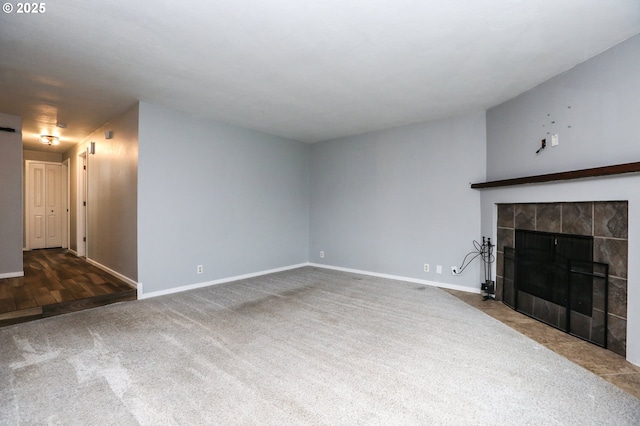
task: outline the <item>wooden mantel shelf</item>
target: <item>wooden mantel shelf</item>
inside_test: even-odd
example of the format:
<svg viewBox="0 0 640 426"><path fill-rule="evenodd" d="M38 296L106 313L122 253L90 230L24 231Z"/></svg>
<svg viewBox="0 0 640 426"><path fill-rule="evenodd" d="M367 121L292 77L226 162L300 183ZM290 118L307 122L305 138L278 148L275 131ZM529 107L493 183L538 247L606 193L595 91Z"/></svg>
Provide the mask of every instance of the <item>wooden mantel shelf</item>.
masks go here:
<svg viewBox="0 0 640 426"><path fill-rule="evenodd" d="M640 172L640 162L629 163L607 166L563 172L523 177L471 184L471 188L476 189L494 188L499 187L518 185L534 183L540 183L597 177L606 176L629 173L636 173Z"/></svg>

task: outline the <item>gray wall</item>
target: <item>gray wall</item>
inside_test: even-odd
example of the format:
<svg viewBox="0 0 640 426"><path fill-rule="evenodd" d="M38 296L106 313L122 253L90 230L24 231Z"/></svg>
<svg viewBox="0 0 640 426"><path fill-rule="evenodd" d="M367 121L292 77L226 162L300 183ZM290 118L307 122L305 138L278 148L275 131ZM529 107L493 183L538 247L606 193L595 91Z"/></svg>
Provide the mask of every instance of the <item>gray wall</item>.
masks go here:
<svg viewBox="0 0 640 426"><path fill-rule="evenodd" d="M526 93L487 112L487 173L490 179L497 179L631 162L640 160L640 121L637 116L640 109L640 35L627 41ZM640 365L640 263L634 261L640 258L640 176L625 176L503 188L482 191L482 229L485 234L496 233L496 203L629 200L629 208L627 360ZM547 148L537 157L534 153L544 132L537 120L547 113L551 113L557 123L550 125L560 134L560 146Z"/></svg>
<svg viewBox="0 0 640 426"><path fill-rule="evenodd" d="M12 133L0 131L0 277L21 276L23 272L22 237L23 232L22 197L22 150L21 117L0 113L0 127L7 127L16 129L16 133Z"/></svg>
<svg viewBox="0 0 640 426"><path fill-rule="evenodd" d="M483 112L439 121L398 128L311 145L310 262L363 271L395 275L478 289L480 265L478 260L460 276L452 277L450 267L460 264L465 254L473 249L472 240L480 240L480 193L470 189L469 183L485 179L485 116ZM423 272L423 263L430 263L430 273ZM443 265L443 274L436 274L436 264ZM325 252L325 258L318 257L320 250Z"/></svg>
<svg viewBox="0 0 640 426"><path fill-rule="evenodd" d="M85 152L91 141L96 142L96 154L88 156L87 245L87 258L118 273L135 282L138 281L137 208L138 126L138 104L119 116L95 131L76 147L64 154L64 158L70 158L71 192L70 207L71 237L70 248L77 251L77 192L78 154ZM112 130L112 138L107 140L104 133Z"/></svg>
<svg viewBox="0 0 640 426"><path fill-rule="evenodd" d="M487 112L487 132L489 139L487 149L487 178L491 180L632 162L640 160L640 120L638 114L640 107L640 35L633 38L509 101ZM548 137L547 133L558 133L560 144L556 147L549 146L538 155L534 154L543 138Z"/></svg>
<svg viewBox="0 0 640 426"><path fill-rule="evenodd" d="M194 117L147 103L141 103L139 127L138 222L139 281L145 294L299 264L307 261L308 239L308 180L309 146L302 143ZM196 274L196 265L204 265L204 274Z"/></svg>

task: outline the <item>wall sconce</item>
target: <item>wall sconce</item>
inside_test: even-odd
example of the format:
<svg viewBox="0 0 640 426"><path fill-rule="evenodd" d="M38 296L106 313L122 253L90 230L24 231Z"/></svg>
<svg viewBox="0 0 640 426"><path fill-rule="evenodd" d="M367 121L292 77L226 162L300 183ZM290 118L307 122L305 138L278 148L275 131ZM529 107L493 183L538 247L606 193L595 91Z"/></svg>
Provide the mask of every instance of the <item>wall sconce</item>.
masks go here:
<svg viewBox="0 0 640 426"><path fill-rule="evenodd" d="M113 132L111 131L105 131L105 139L107 139L107 140L112 138L113 136Z"/></svg>
<svg viewBox="0 0 640 426"><path fill-rule="evenodd" d="M60 143L59 138L55 136L47 135L41 135L40 138L41 143L47 145L59 145Z"/></svg>
<svg viewBox="0 0 640 426"><path fill-rule="evenodd" d="M95 154L95 142L94 141L90 142L90 144L89 153L93 155Z"/></svg>

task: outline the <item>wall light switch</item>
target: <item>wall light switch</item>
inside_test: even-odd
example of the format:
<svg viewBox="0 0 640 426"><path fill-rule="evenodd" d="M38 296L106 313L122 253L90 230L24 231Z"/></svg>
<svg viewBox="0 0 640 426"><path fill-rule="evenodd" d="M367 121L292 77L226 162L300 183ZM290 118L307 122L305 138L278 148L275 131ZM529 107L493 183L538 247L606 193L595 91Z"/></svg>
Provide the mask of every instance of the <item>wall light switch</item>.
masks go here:
<svg viewBox="0 0 640 426"><path fill-rule="evenodd" d="M442 274L442 265L437 265L436 269L436 273L438 274Z"/></svg>
<svg viewBox="0 0 640 426"><path fill-rule="evenodd" d="M558 146L559 144L559 135L557 134L552 134L551 137L551 143L552 147L554 146Z"/></svg>

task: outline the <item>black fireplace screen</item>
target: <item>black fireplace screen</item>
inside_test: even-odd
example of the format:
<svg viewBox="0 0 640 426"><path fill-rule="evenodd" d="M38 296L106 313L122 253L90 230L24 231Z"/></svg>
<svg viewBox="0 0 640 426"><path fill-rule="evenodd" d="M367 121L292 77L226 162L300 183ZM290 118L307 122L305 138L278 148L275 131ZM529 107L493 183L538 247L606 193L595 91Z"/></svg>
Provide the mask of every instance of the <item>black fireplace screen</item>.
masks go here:
<svg viewBox="0 0 640 426"><path fill-rule="evenodd" d="M606 348L606 323L608 280L608 265L593 261L593 237L522 230L516 230L515 248L504 247L503 302L516 310L576 336Z"/></svg>

